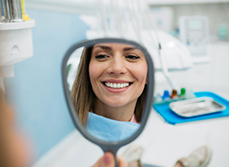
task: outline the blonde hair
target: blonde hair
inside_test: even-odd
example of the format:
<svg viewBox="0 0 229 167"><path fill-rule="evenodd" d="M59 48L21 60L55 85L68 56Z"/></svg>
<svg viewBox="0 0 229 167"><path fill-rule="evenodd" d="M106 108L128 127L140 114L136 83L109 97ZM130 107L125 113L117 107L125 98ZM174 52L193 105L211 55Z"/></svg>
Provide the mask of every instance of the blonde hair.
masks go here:
<svg viewBox="0 0 229 167"><path fill-rule="evenodd" d="M95 104L96 96L93 91L92 88L89 76L89 65L93 48L93 45L92 47L84 48L83 52L82 53L76 77L71 91L71 95L74 107L76 111L80 121L84 127L87 123L88 117L88 113L91 109L93 111ZM144 105L146 97L146 95L147 85L145 85L143 92L139 97L137 101L134 113L136 118L137 122L140 122L143 114L144 109Z"/></svg>

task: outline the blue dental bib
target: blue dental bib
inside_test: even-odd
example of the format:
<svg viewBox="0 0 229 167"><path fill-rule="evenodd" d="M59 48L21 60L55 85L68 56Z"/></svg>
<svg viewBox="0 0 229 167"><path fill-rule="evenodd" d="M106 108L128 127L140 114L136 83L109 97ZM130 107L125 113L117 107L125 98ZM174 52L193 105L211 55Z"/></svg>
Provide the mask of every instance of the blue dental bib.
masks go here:
<svg viewBox="0 0 229 167"><path fill-rule="evenodd" d="M111 119L89 112L88 118L87 131L93 136L101 140L111 142L116 141L120 141L125 139L129 137L135 133L138 129L140 126L140 124L135 123L131 122L127 122L119 121Z"/></svg>

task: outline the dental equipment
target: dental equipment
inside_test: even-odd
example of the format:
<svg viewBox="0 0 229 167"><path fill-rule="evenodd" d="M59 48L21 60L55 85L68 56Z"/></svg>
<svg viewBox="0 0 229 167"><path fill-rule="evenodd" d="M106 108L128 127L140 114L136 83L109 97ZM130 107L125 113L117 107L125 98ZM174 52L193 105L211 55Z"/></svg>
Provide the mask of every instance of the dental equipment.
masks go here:
<svg viewBox="0 0 229 167"><path fill-rule="evenodd" d="M158 44L157 49L158 47L158 53L161 63L162 71L167 80L169 84L172 89L176 89L176 87L173 81L170 73L169 73L167 65L165 56L161 53L162 48L159 35L158 32L157 26L156 25L152 26L151 24L151 27L155 27L155 37L157 38L155 38ZM149 9L149 8L146 4L148 3L144 0L145 4L145 8L148 14L147 13L147 17L149 18L150 21L149 12L150 14ZM150 35L150 32L149 33Z"/></svg>

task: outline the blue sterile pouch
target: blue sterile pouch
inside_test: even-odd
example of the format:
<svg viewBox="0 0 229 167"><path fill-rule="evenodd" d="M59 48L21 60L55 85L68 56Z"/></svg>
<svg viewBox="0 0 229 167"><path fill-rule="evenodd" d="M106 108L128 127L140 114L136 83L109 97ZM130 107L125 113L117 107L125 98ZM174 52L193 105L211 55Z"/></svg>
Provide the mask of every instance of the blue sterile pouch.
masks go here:
<svg viewBox="0 0 229 167"><path fill-rule="evenodd" d="M132 135L137 131L140 126L141 125L136 123L130 122L126 122L114 120L95 114L91 112L89 112L87 128L87 131L93 136L101 140L106 141L111 141L109 142L116 141L120 141L126 139Z"/></svg>

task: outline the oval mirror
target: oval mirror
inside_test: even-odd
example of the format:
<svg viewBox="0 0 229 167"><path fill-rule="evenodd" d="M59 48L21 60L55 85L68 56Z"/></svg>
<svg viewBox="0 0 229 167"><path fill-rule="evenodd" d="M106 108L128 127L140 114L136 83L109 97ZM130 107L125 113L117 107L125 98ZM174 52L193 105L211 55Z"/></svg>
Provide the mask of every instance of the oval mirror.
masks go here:
<svg viewBox="0 0 229 167"><path fill-rule="evenodd" d="M152 100L154 88L154 70L153 63L150 56L144 47L135 42L121 39L107 39L103 38L81 42L74 45L67 51L62 64L62 74L64 90L67 103L72 119L75 125L85 138L98 145L105 151L110 151L115 155L118 149L122 146L134 140L143 130L150 112L152 104Z"/></svg>

